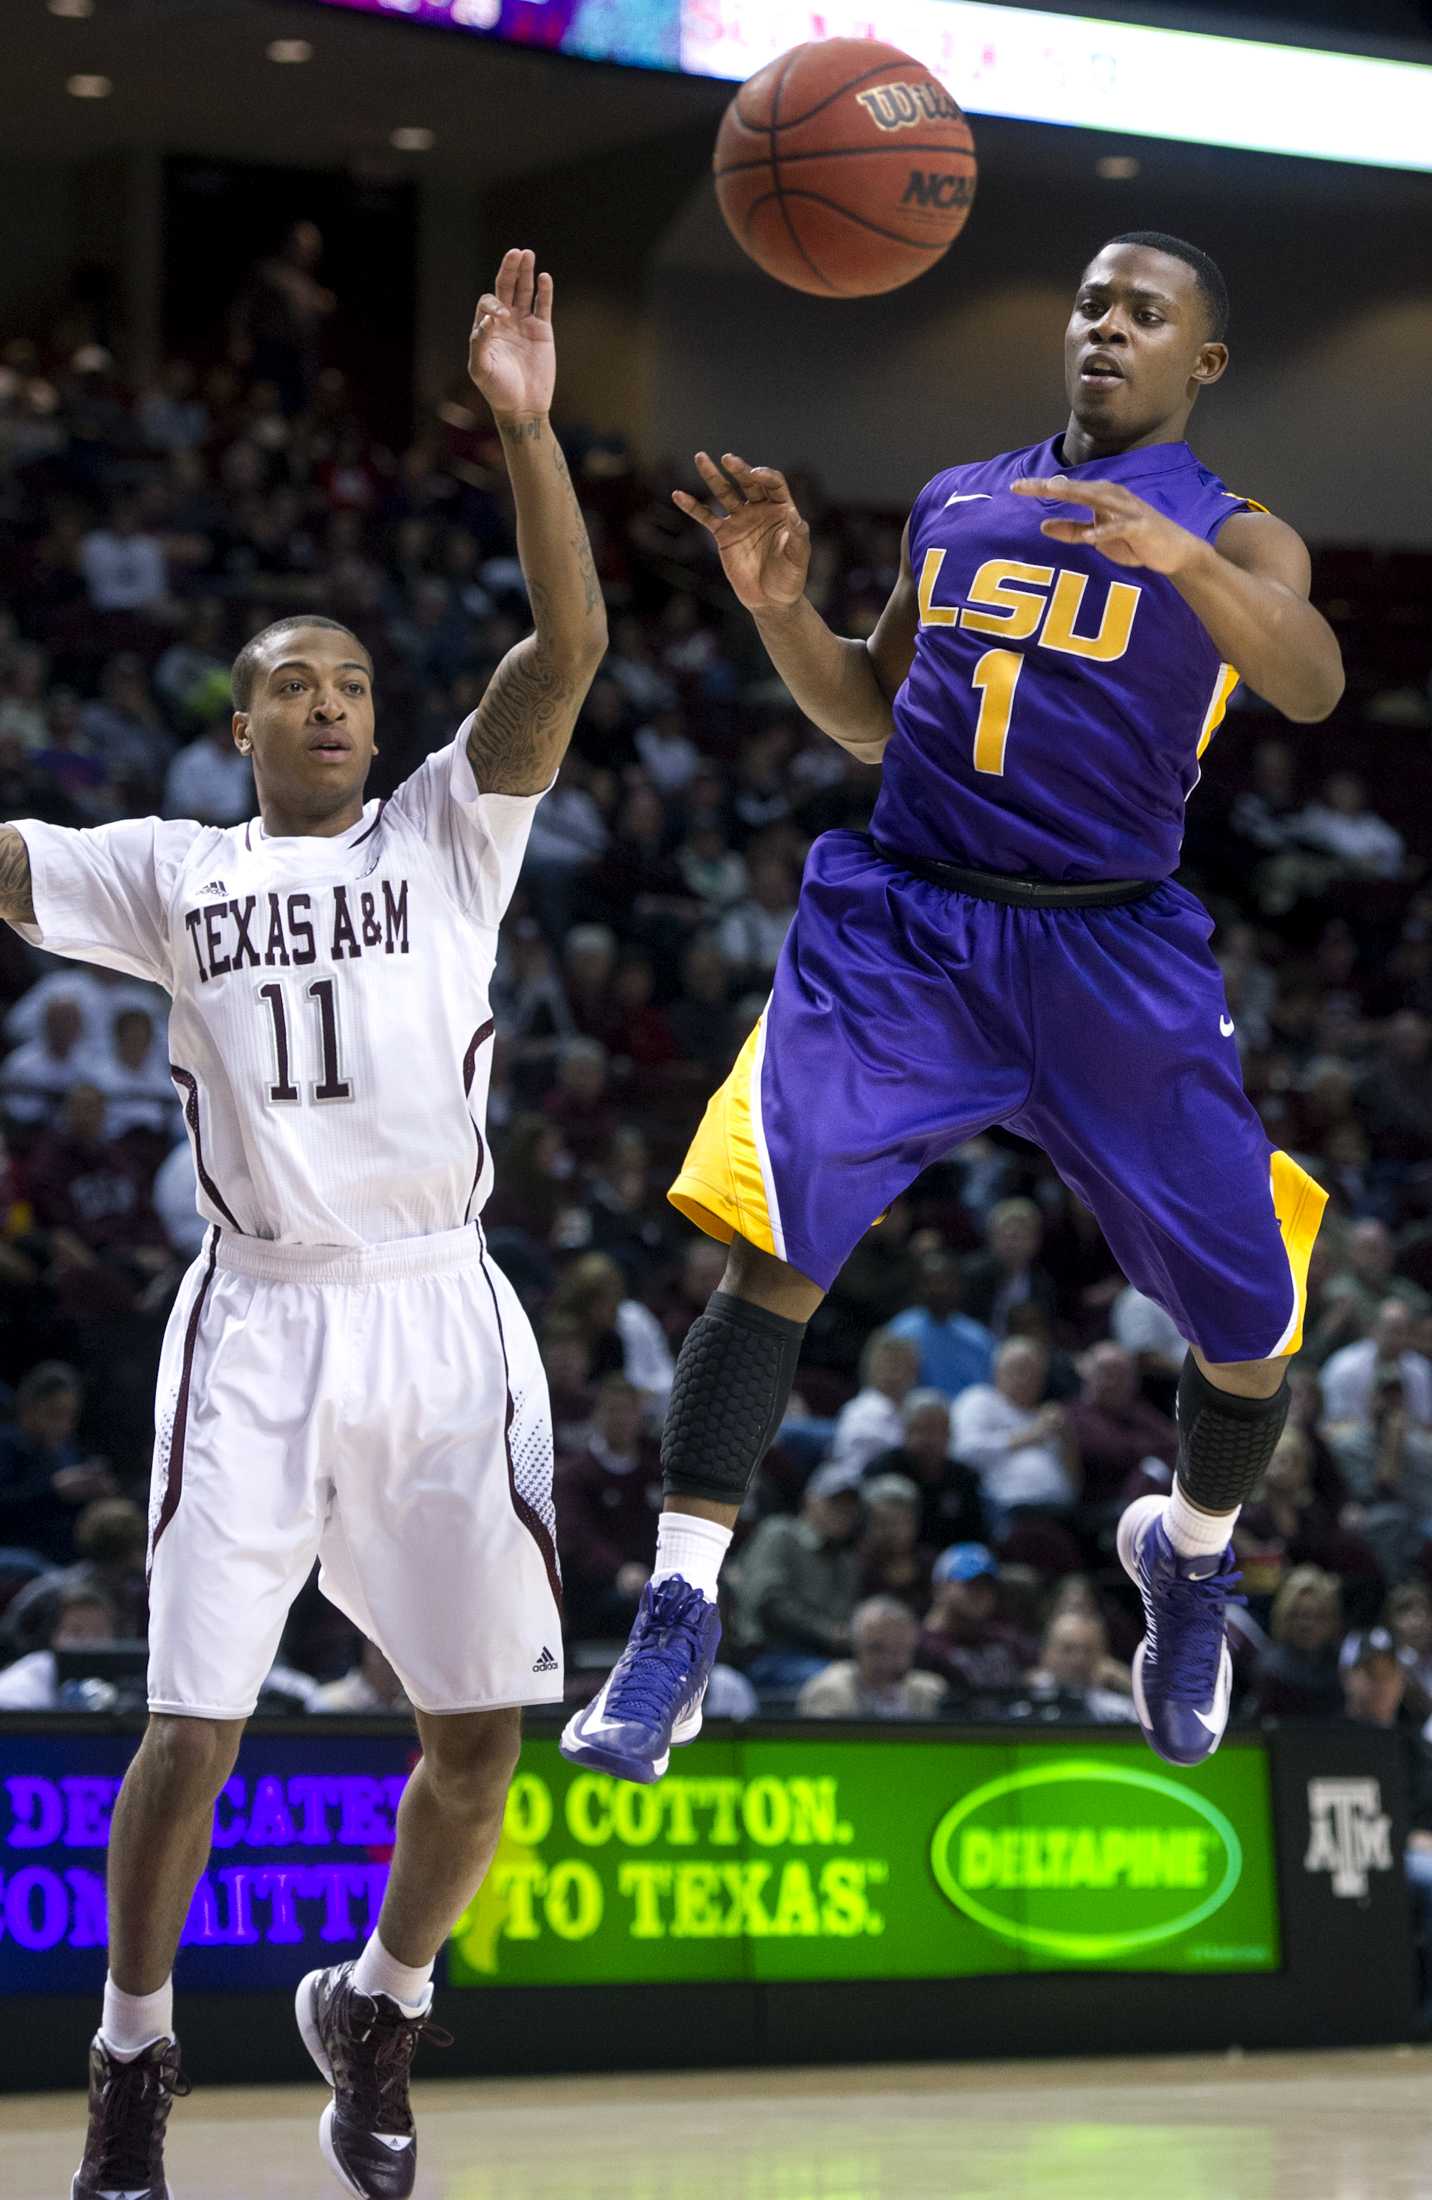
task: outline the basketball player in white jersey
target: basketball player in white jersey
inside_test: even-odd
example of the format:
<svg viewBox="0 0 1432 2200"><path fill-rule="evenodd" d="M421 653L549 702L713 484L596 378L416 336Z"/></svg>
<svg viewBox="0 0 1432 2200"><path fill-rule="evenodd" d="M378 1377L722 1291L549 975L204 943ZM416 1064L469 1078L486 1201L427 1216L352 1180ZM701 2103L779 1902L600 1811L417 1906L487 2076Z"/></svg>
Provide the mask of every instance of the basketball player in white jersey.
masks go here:
<svg viewBox="0 0 1432 2200"><path fill-rule="evenodd" d="M150 1531L150 1722L115 1809L109 1852L110 1973L91 2059L90 2130L71 2200L166 2200L163 2130L181 2070L172 2021L172 1962L210 1842L212 1814L290 1607L318 1555L326 1594L388 1655L417 1711L423 1755L403 1794L389 1884L376 1931L357 1961L310 1974L297 1995L301 2034L334 2093L321 2122L322 2152L348 2192L375 2198L412 2192L416 2150L406 2076L427 2018L435 1956L494 1854L526 1703L560 1701L563 1682L546 1386L527 1317L485 1250L480 1217L492 1176L483 1127L493 1028L488 1002L499 923L516 880L536 803L553 778L606 643L603 605L582 515L549 419L555 372L551 278L514 250L476 310L468 369L501 428L535 630L505 656L472 718L384 803L363 800L375 745L372 665L358 637L327 619L289 617L251 639L234 664L234 739L253 762L261 817L233 831L150 819L76 832L31 822L0 827L0 913L35 944L160 983L173 995L169 1050L192 1141L207 1239L177 1298L161 1359Z"/></svg>

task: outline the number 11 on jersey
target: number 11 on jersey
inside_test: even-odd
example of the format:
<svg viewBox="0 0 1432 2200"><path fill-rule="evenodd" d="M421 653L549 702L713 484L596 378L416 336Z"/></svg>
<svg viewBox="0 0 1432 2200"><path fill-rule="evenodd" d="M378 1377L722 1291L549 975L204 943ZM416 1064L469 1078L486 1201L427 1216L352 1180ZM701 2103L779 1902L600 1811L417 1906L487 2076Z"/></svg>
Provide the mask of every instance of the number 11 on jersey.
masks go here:
<svg viewBox="0 0 1432 2200"><path fill-rule="evenodd" d="M353 1086L341 1076L336 982L332 977L313 981L306 988L307 998L314 1003L319 1030L322 1076L311 1088L311 1097L316 1102L351 1099ZM303 1095L293 1077L288 1013L284 986L273 981L258 988L258 998L266 1004L272 1020L275 1079L268 1089L268 1099L275 1104L299 1103Z"/></svg>

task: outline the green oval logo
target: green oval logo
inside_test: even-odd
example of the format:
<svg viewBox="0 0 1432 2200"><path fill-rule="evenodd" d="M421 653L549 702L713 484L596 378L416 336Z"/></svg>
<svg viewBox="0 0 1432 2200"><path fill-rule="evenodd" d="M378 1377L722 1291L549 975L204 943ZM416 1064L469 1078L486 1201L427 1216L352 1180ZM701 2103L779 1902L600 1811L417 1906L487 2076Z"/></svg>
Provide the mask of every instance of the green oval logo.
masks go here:
<svg viewBox="0 0 1432 2200"><path fill-rule="evenodd" d="M1176 1938L1216 1913L1233 1894L1243 1870L1242 1844L1231 1821L1204 1797L1155 1772L1077 1758L1052 1762L987 1783L950 1808L935 1830L930 1851L934 1877L947 1899L979 1926L1014 1944L1074 1961L1105 1961Z"/></svg>

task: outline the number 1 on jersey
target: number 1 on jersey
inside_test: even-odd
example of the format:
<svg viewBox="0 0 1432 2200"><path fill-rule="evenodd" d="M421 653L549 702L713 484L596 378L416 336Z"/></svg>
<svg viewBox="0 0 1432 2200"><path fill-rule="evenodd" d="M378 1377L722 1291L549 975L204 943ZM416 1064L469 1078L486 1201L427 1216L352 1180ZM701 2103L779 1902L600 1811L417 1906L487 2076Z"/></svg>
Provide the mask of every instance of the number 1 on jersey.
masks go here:
<svg viewBox="0 0 1432 2200"><path fill-rule="evenodd" d="M315 1102L351 1099L353 1086L340 1075L336 980L328 978L313 981L305 990L318 1012L322 1075L311 1091ZM273 1026L275 1081L267 1088L270 1103L296 1103L303 1097L291 1074L291 1050L284 987L275 981L258 987L258 997L268 1006Z"/></svg>
<svg viewBox="0 0 1432 2200"><path fill-rule="evenodd" d="M974 741L973 760L975 771L996 775L1003 775L1005 753L1015 692L1025 659L1022 653L1006 649L992 649L984 654L974 666L972 685L982 698Z"/></svg>

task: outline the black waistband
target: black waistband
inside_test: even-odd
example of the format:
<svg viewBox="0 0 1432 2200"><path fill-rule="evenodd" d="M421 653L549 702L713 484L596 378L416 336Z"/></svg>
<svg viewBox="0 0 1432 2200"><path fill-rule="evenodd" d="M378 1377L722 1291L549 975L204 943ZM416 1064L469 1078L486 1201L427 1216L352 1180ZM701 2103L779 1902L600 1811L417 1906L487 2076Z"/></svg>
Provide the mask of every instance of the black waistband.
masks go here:
<svg viewBox="0 0 1432 2200"><path fill-rule="evenodd" d="M987 871L910 855L888 848L870 835L871 843L883 859L946 889L1003 904L1034 907L1111 907L1137 902L1153 892L1159 880L1133 880L1061 882L1038 877Z"/></svg>

